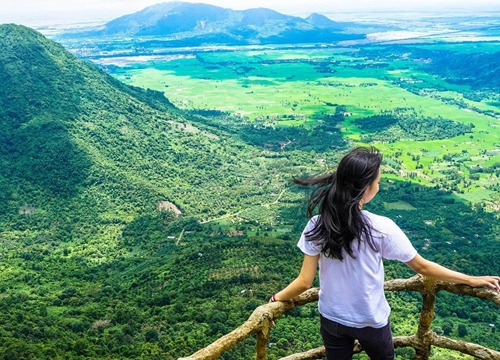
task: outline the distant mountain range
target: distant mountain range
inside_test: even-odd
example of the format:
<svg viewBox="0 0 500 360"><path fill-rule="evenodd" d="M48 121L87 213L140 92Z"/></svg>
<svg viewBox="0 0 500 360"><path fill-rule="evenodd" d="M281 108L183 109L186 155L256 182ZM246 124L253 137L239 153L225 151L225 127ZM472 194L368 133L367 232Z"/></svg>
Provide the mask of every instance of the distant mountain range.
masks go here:
<svg viewBox="0 0 500 360"><path fill-rule="evenodd" d="M231 45L266 44L336 42L336 41L365 38L366 27L360 24L345 22L335 22L323 15L314 13L305 19L295 16L285 15L273 10L265 8L256 8L239 11L207 4L182 2L168 2L150 6L138 12L120 17L107 23L101 27L77 32L67 32L61 35L61 39L77 37L119 37L123 36L144 37L168 37L176 46L183 45L222 44Z"/></svg>

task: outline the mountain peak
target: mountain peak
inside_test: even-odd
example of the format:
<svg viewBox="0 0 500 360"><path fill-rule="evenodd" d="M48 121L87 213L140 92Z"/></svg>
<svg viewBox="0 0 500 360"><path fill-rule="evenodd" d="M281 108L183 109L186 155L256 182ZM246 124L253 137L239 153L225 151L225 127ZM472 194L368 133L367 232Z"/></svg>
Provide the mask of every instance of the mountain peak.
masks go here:
<svg viewBox="0 0 500 360"><path fill-rule="evenodd" d="M146 90L135 89L127 86L105 73L95 66L78 58L58 44L32 29L17 25L0 25L0 93L0 163L8 164L6 172L17 178L11 182L29 182L32 186L49 192L56 196L72 196L86 176L90 165L87 154L79 147L82 143L75 140L73 131L82 131L77 125L87 121L106 122L124 112L132 103L137 104L134 109L154 107L153 102L159 101L156 92L151 91L145 97ZM168 107L168 101L160 93L164 100L164 108Z"/></svg>
<svg viewBox="0 0 500 360"><path fill-rule="evenodd" d="M0 89L0 102L2 111L9 111L12 102L6 99L16 98L17 111L19 118L28 117L47 111L58 111L62 114L72 114L75 109L75 102L63 100L57 107L53 106L55 101L54 94L60 86L70 86L71 88L80 82L74 68L75 63L83 63L67 51L60 45L46 38L35 30L19 25L10 25L0 25L0 42L2 50L0 54L0 65L3 69L0 73L0 81L3 85ZM30 91L38 96L27 96L21 92L26 91L26 83L30 83ZM72 96L67 94L68 100Z"/></svg>
<svg viewBox="0 0 500 360"><path fill-rule="evenodd" d="M341 29L342 25L338 23L333 21L327 17L321 14L315 13L310 14L305 20L309 23L319 28L336 29Z"/></svg>

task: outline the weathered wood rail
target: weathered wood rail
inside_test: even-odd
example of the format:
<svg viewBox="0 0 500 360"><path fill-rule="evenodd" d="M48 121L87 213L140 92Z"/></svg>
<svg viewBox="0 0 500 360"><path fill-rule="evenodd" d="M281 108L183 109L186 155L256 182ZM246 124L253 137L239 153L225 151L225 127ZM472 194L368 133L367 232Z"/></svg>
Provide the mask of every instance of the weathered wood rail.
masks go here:
<svg viewBox="0 0 500 360"><path fill-rule="evenodd" d="M463 295L471 296L491 301L500 307L500 292L484 288L473 288L466 285L459 285L439 281L419 275L416 275L408 279L398 279L385 282L385 291L401 291L405 290L421 292L423 300L423 305L416 335L394 337L394 347L412 347L415 351L414 360L425 360L429 359L432 346L458 351L482 360L500 360L500 352L472 343L452 339L438 335L431 330L431 324L434 317L434 306L437 293L442 290ZM296 307L318 300L318 288L308 290L293 300L282 302L278 302L262 305L255 309L246 322L236 329L188 357L177 360L200 360L217 359L220 355L251 335L257 334L256 360L266 360L267 343L269 339L272 321L279 318L286 312ZM304 360L321 359L325 357L325 351L324 346L301 353L295 354L283 358L280 360ZM357 342L354 349L355 353L363 351Z"/></svg>

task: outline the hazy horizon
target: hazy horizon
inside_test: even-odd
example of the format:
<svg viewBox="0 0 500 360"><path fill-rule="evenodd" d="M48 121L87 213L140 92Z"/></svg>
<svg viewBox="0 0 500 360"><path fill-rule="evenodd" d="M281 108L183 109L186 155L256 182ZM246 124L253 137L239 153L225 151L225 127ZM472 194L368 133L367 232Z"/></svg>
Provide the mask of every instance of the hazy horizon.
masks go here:
<svg viewBox="0 0 500 360"><path fill-rule="evenodd" d="M245 0L236 2L228 0L203 0L190 2L205 3L238 10L260 7L269 8L289 15L308 15L313 12L333 15L337 13L353 12L359 14L381 12L411 12L468 13L473 12L486 14L500 10L500 4L495 0L479 0L474 5L465 0L442 0L437 4L434 0L406 1L382 0L378 1L366 0L360 0L348 3L335 4L327 0L311 0L305 6L303 2L293 2L282 0L267 1L259 0ZM53 25L59 22L74 23L108 21L121 16L139 11L148 6L168 1L148 0L99 0L75 0L70 3L59 0L18 0L14 3L0 3L0 23L16 23L30 26L39 25Z"/></svg>

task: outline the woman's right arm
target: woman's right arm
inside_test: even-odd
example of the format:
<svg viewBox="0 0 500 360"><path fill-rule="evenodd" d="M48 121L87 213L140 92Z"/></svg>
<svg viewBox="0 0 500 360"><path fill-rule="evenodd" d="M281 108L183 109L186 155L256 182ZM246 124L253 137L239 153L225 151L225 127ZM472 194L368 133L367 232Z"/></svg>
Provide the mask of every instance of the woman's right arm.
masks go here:
<svg viewBox="0 0 500 360"><path fill-rule="evenodd" d="M320 255L312 256L308 255L304 255L302 267L300 273L295 280L290 283L287 287L274 295L274 299L277 301L284 301L292 299L301 294L312 286L315 276L318 265Z"/></svg>
<svg viewBox="0 0 500 360"><path fill-rule="evenodd" d="M461 284L466 284L473 287L487 286L491 289L495 289L500 292L500 276L472 276L451 270L431 261L425 259L417 254L413 259L405 263L408 266L416 272L422 275L449 282Z"/></svg>

